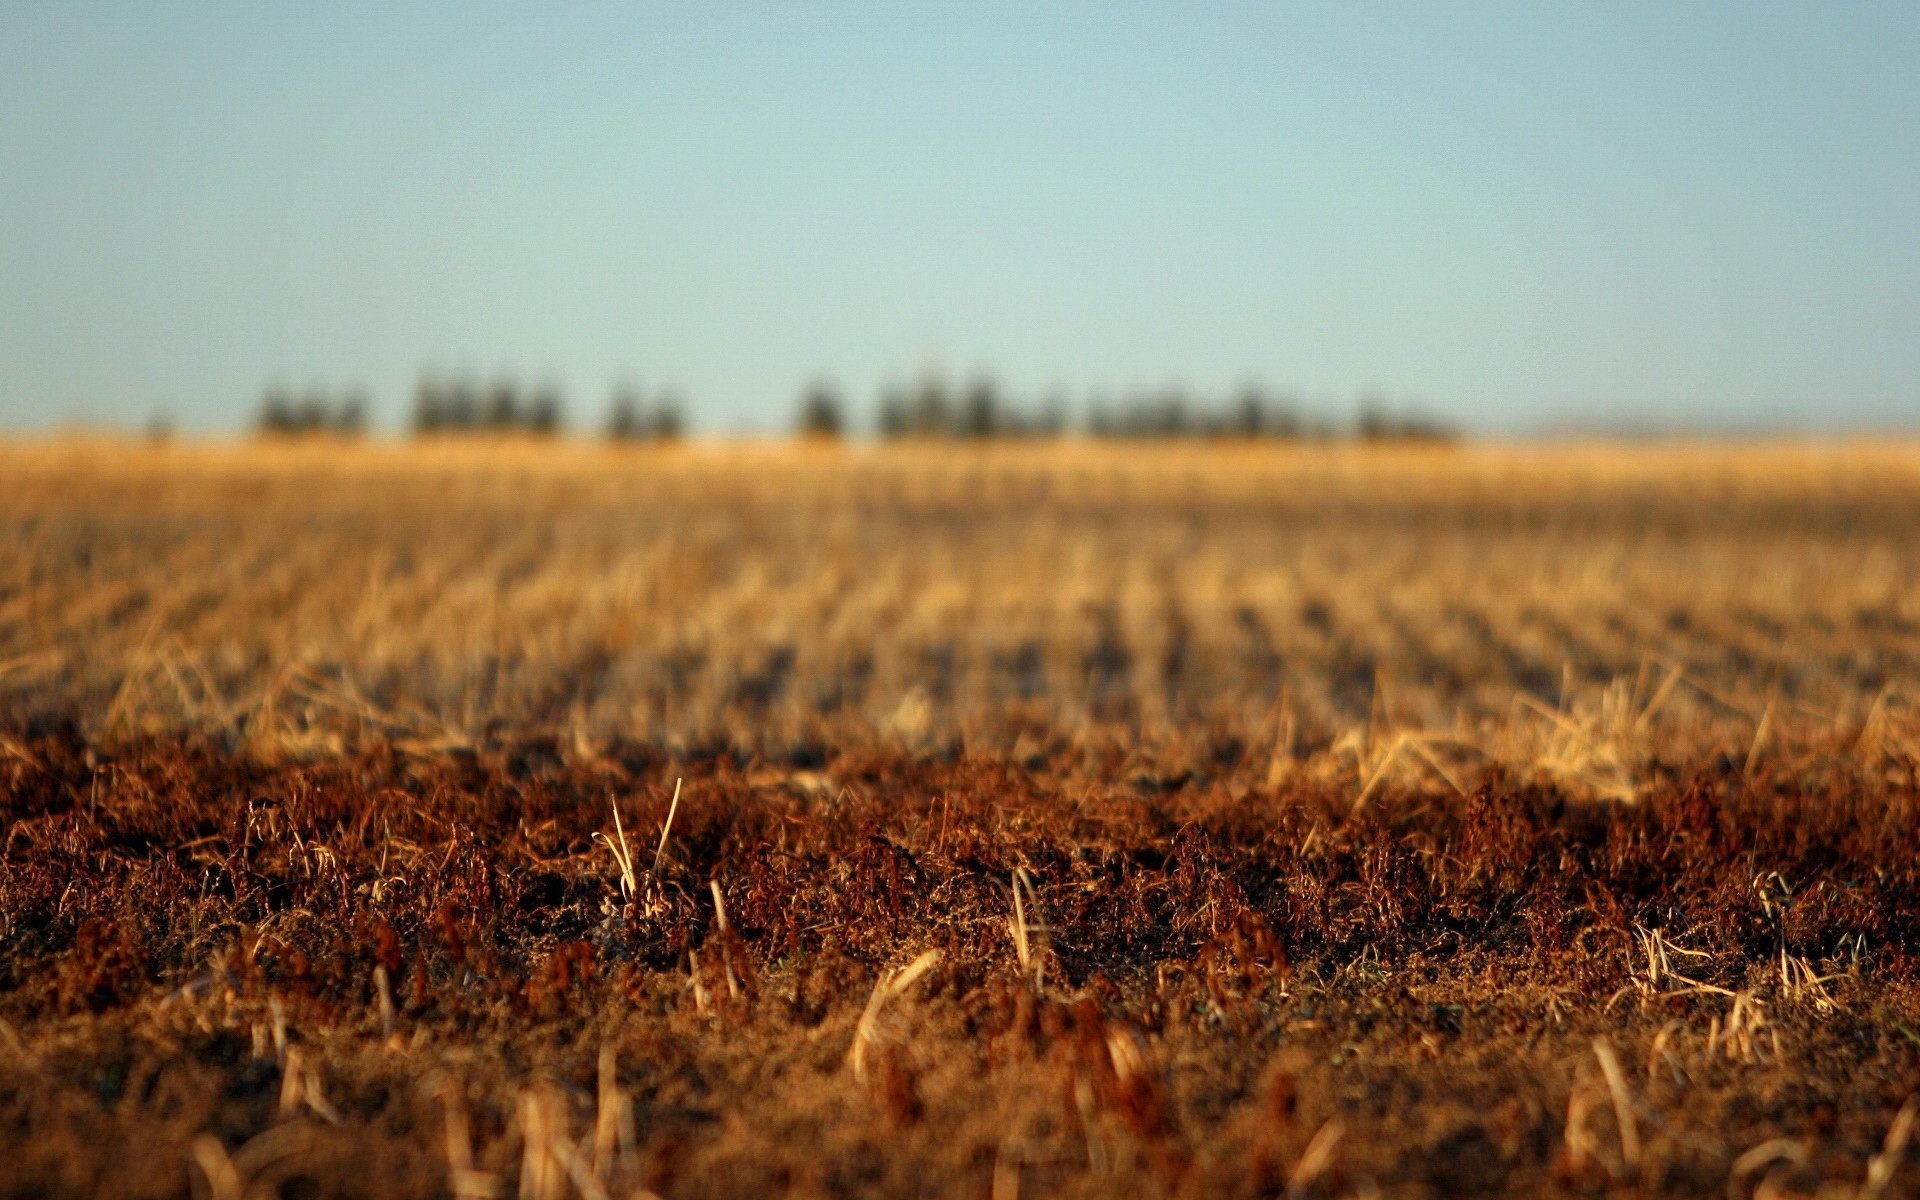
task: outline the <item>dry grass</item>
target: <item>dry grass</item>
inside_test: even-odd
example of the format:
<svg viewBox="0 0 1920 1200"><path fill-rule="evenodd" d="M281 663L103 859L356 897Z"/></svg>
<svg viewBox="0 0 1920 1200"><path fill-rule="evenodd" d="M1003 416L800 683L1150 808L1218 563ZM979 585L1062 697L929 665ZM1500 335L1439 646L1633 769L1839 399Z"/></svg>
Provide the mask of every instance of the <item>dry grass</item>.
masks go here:
<svg viewBox="0 0 1920 1200"><path fill-rule="evenodd" d="M1747 766L1848 757L1869 773L1915 752L1920 675L1920 555L1910 521L1920 502L1920 448L1897 446L1678 448L753 448L128 446L58 444L0 449L0 703L9 733L70 721L96 739L192 728L263 753L320 754L378 738L426 750L471 747L502 731L559 735L581 755L612 739L783 752L877 736L897 746L1020 755L1063 738L1149 750L1199 744L1249 760L1275 782L1297 774L1359 782L1365 796L1392 782L1466 789L1491 766L1521 767L1596 793L1629 797L1670 763L1726 753Z"/></svg>
<svg viewBox="0 0 1920 1200"><path fill-rule="evenodd" d="M115 750L40 738L33 765L0 764L8 837L0 891L0 1194L141 1196L926 1194L1243 1195L1752 1195L1905 1195L1920 1182L1904 1103L1920 1086L1920 790L1811 793L1731 768L1626 805L1525 790L1387 794L1357 814L1343 790L1139 792L981 760L941 763L877 752L837 753L831 790L730 757L664 761L638 747L572 766L537 743L424 759L383 746L310 764L263 764L209 745L161 741ZM686 778L672 859L629 897L600 842L610 785L636 828L664 822L675 775ZM1802 883L1789 901L1752 883L1768 871ZM1012 894L1029 926L1025 960L1008 922Z"/></svg>
<svg viewBox="0 0 1920 1200"><path fill-rule="evenodd" d="M889 447L137 446L62 442L0 447L0 1196L1250 1195L1913 1195L1920 1064L1920 538L1920 447Z"/></svg>

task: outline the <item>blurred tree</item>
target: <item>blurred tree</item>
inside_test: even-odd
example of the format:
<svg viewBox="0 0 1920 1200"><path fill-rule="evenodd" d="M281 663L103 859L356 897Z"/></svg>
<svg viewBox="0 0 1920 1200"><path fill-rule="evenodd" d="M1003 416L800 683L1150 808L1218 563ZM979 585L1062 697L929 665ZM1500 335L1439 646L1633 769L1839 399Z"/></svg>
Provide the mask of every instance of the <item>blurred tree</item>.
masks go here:
<svg viewBox="0 0 1920 1200"><path fill-rule="evenodd" d="M417 435L430 435L441 431L447 422L447 398L445 386L434 375L423 375L416 385L412 422L413 431Z"/></svg>
<svg viewBox="0 0 1920 1200"><path fill-rule="evenodd" d="M497 380L486 389L481 419L482 426L488 430L496 433L513 431L521 427L525 418L521 405L521 400L517 383L509 379L502 378Z"/></svg>
<svg viewBox="0 0 1920 1200"><path fill-rule="evenodd" d="M634 440L642 435L642 395L638 386L630 383L616 384L611 397L606 432L607 437L616 441Z"/></svg>
<svg viewBox="0 0 1920 1200"><path fill-rule="evenodd" d="M369 402L364 388L351 388L336 400L319 384L296 396L281 385L272 385L264 392L256 422L257 429L262 435L279 436L330 434L338 436L357 436L365 430ZM431 394L423 394L421 402L423 416L416 418L422 422L433 418L435 399Z"/></svg>
<svg viewBox="0 0 1920 1200"><path fill-rule="evenodd" d="M479 426L482 402L481 390L470 381L456 378L445 390L441 429L462 432L472 431Z"/></svg>
<svg viewBox="0 0 1920 1200"><path fill-rule="evenodd" d="M1067 422L1068 401L1063 394L1057 392L1052 394L1045 400L1029 425L1029 435L1038 438L1057 438L1063 433Z"/></svg>
<svg viewBox="0 0 1920 1200"><path fill-rule="evenodd" d="M317 384L308 390L294 406L293 433L308 434L324 431L330 423L330 404L325 392Z"/></svg>
<svg viewBox="0 0 1920 1200"><path fill-rule="evenodd" d="M285 388L276 385L268 387L263 396L257 420L258 431L264 435L281 436L293 433L295 424L293 399Z"/></svg>
<svg viewBox="0 0 1920 1200"><path fill-rule="evenodd" d="M367 427L370 402L367 392L359 387L349 390L332 413L331 428L336 435L349 438L362 436Z"/></svg>
<svg viewBox="0 0 1920 1200"><path fill-rule="evenodd" d="M1282 438L1300 438L1308 432L1298 396L1284 394L1272 400L1267 411L1267 435Z"/></svg>
<svg viewBox="0 0 1920 1200"><path fill-rule="evenodd" d="M557 435L561 431L564 421L564 402L557 385L543 384L534 389L527 401L522 416L522 429L537 436L548 437Z"/></svg>
<svg viewBox="0 0 1920 1200"><path fill-rule="evenodd" d="M911 418L910 414L911 400L905 389L890 385L882 388L877 406L875 427L877 435L883 439L893 439L905 436L910 432Z"/></svg>
<svg viewBox="0 0 1920 1200"><path fill-rule="evenodd" d="M1086 415L1086 428L1089 435L1096 438L1109 438L1118 435L1120 423L1105 397L1096 395L1089 403Z"/></svg>
<svg viewBox="0 0 1920 1200"><path fill-rule="evenodd" d="M962 397L954 432L958 436L973 439L988 439L1001 435L1006 419L995 386L990 379L981 378L969 385Z"/></svg>
<svg viewBox="0 0 1920 1200"><path fill-rule="evenodd" d="M1270 406L1264 391L1256 384L1249 384L1243 388L1235 406L1232 417L1227 423L1227 431L1238 437L1252 439L1264 436L1269 432L1271 419Z"/></svg>
<svg viewBox="0 0 1920 1200"><path fill-rule="evenodd" d="M1367 393L1362 395L1358 405L1355 426L1355 432L1359 439L1365 441L1385 440L1395 436L1395 423L1387 410L1385 398L1377 393Z"/></svg>
<svg viewBox="0 0 1920 1200"><path fill-rule="evenodd" d="M915 390L908 413L907 432L913 436L930 437L950 434L954 427L952 409L944 381L931 373L924 377Z"/></svg>
<svg viewBox="0 0 1920 1200"><path fill-rule="evenodd" d="M796 420L796 432L801 438L818 441L837 440L844 434L843 404L837 390L831 383L822 379L810 385L803 394Z"/></svg>
<svg viewBox="0 0 1920 1200"><path fill-rule="evenodd" d="M1384 397L1376 393L1369 393L1360 400L1354 433L1361 441L1411 441L1444 442L1453 440L1457 435L1456 431L1444 421L1418 411L1396 414L1389 408Z"/></svg>
<svg viewBox="0 0 1920 1200"><path fill-rule="evenodd" d="M1146 429L1152 435L1169 438L1185 437L1196 431L1191 406L1184 392L1176 388L1169 388L1162 392L1151 406Z"/></svg>
<svg viewBox="0 0 1920 1200"><path fill-rule="evenodd" d="M666 390L658 397L647 425L647 432L655 441L675 441L681 437L685 429L684 402L678 391Z"/></svg>

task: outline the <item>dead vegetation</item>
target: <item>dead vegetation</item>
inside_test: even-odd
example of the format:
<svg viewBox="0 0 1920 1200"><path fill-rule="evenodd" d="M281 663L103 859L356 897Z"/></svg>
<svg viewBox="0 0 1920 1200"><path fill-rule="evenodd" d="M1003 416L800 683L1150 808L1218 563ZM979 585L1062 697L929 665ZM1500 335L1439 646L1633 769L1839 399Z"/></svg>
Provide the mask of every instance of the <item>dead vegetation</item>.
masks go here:
<svg viewBox="0 0 1920 1200"><path fill-rule="evenodd" d="M1751 1175L1783 1194L1920 1185L1888 1130L1920 1079L1919 791L1810 793L1728 769L1623 805L1496 785L1460 799L1392 788L1359 810L1341 790L1188 787L1151 793L1085 780L1071 761L1028 766L844 752L823 766L828 782L729 756L666 762L646 746L611 746L595 764L570 764L548 743L421 758L382 747L310 764L265 764L195 741L142 742L105 755L77 739L45 738L5 768L8 836L0 904L0 1127L10 1131L5 1183L14 1194L205 1194L716 1195L775 1190L984 1193L1213 1194L1716 1193ZM600 840L611 795L636 834L666 829L676 776L684 779L668 854L632 888Z"/></svg>
<svg viewBox="0 0 1920 1200"><path fill-rule="evenodd" d="M0 447L0 733L74 726L99 739L190 730L262 756L327 754L379 739L422 749L470 749L501 733L561 736L582 756L611 739L784 754L875 739L900 749L1017 757L1100 738L1161 763L1232 758L1269 778L1469 790L1492 766L1619 798L1721 753L1752 770L1845 761L1872 775L1920 751L1920 564L1910 517L1920 503L1920 452L1904 446L1698 448L903 446L882 449L436 445L408 448L294 444Z"/></svg>
<svg viewBox="0 0 1920 1200"><path fill-rule="evenodd" d="M1920 1072L1920 782L1916 775L1915 458L1903 448L1647 450L979 448L601 451L280 445L241 449L44 446L0 453L0 1195L177 1196L1239 1195L1898 1196L1920 1189L1912 1145Z"/></svg>

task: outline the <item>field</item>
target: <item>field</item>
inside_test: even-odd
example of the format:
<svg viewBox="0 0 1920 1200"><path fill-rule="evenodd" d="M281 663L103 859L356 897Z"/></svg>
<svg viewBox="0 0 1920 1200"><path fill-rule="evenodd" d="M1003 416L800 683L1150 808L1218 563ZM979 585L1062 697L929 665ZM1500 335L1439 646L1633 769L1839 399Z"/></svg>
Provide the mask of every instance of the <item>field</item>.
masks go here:
<svg viewBox="0 0 1920 1200"><path fill-rule="evenodd" d="M1920 1188L1920 446L984 445L603 447L450 439L422 445L21 443L0 447L0 1196L149 1196L1146 1195L1903 1196Z"/></svg>

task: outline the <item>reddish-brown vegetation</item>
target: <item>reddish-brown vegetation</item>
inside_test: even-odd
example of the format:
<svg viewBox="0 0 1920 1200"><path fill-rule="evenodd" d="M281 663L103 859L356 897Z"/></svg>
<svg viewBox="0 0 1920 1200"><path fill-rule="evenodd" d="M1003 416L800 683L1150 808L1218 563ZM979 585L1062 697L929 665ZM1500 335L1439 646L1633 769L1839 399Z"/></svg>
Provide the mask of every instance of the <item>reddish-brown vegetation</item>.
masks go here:
<svg viewBox="0 0 1920 1200"><path fill-rule="evenodd" d="M1270 790L1227 775L1168 787L1106 782L1070 753L1023 765L849 752L803 770L725 755L673 761L637 746L576 762L544 742L505 742L455 756L412 757L385 747L307 764L266 764L195 741L151 740L110 752L50 735L5 762L0 902L0 1190L17 1195L466 1194L1043 1194L1701 1194L1862 1186L1877 1155L1893 1170L1880 1195L1920 1186L1920 1168L1883 1155L1896 1114L1920 1085L1920 788L1830 791L1713 769L1625 806L1493 782L1465 800L1389 791L1360 809L1334 790ZM616 804L636 872L631 896L604 844ZM651 868L676 776L686 780L657 872Z"/></svg>

